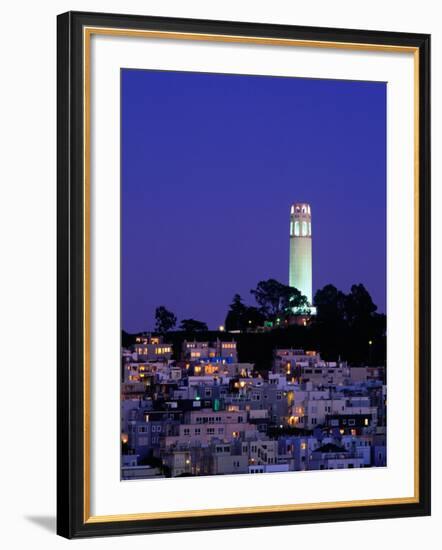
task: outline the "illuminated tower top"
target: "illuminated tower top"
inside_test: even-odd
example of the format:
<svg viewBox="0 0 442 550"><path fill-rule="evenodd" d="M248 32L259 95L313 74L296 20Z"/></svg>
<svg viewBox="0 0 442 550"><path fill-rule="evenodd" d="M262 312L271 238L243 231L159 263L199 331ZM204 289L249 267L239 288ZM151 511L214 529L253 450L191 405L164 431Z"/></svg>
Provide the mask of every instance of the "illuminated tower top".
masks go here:
<svg viewBox="0 0 442 550"><path fill-rule="evenodd" d="M295 203L291 206L290 217L290 237L307 237L311 238L312 234L311 225L311 212L310 205L306 203Z"/></svg>

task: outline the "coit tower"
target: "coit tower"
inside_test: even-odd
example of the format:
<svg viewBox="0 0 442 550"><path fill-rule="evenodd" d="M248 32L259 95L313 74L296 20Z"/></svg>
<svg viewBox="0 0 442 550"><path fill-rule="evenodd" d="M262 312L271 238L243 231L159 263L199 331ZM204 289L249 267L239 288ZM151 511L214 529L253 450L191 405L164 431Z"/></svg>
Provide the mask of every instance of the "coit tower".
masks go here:
<svg viewBox="0 0 442 550"><path fill-rule="evenodd" d="M295 203L291 206L290 213L290 247L289 270L289 286L294 287L307 297L310 306L312 303L312 241L311 210L310 205L306 203Z"/></svg>

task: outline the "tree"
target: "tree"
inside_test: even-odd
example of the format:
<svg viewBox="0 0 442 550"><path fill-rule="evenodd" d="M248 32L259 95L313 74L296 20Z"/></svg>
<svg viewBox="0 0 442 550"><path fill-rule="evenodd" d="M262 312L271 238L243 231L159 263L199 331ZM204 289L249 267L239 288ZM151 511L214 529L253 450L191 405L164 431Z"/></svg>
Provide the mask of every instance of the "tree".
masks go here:
<svg viewBox="0 0 442 550"><path fill-rule="evenodd" d="M363 363L374 364L378 361L378 357L385 352L386 334L386 315L376 313L377 307L374 303L369 293L362 284L352 285L350 293L346 297L346 315L351 341L351 347L350 351L354 360Z"/></svg>
<svg viewBox="0 0 442 550"><path fill-rule="evenodd" d="M180 329L186 332L191 332L189 333L198 332L203 332L208 330L208 325L204 322L192 319L183 319L180 324Z"/></svg>
<svg viewBox="0 0 442 550"><path fill-rule="evenodd" d="M245 318L247 307L243 302L241 297L239 294L235 294L229 308L225 321L225 327L227 331L236 330L244 330L245 326Z"/></svg>
<svg viewBox="0 0 442 550"><path fill-rule="evenodd" d="M253 329L257 327L263 326L266 319L262 312L256 307L252 306L247 306L244 316L244 329Z"/></svg>
<svg viewBox="0 0 442 550"><path fill-rule="evenodd" d="M260 281L257 285L256 289L252 289L250 292L254 297L264 315L268 318L276 317L281 311L283 307L284 293L284 285L274 279L269 279L264 281Z"/></svg>
<svg viewBox="0 0 442 550"><path fill-rule="evenodd" d="M240 295L236 293L234 296L225 320L225 326L227 331L238 330L242 331L264 325L265 317L259 309L253 306L248 306L244 304Z"/></svg>
<svg viewBox="0 0 442 550"><path fill-rule="evenodd" d="M285 304L284 315L287 316L293 315L293 313L299 314L304 314L308 315L310 311L308 300L306 296L302 294L299 290L293 287L285 286Z"/></svg>
<svg viewBox="0 0 442 550"><path fill-rule="evenodd" d="M156 307L155 313L156 327L156 331L162 334L166 333L174 327L175 327L177 320L176 316L170 311L163 306Z"/></svg>
<svg viewBox="0 0 442 550"><path fill-rule="evenodd" d="M317 313L312 328L313 334L318 346L327 355L335 357L341 354L353 364L384 364L386 349L386 315L377 313L377 307L374 303L369 293L362 284L354 284L349 294L345 294L330 284L315 292L314 302L317 308Z"/></svg>
<svg viewBox="0 0 442 550"><path fill-rule="evenodd" d="M332 284L328 284L317 291L314 297L314 304L317 309L317 313L316 320L319 322L336 322L343 321L346 316L346 295L340 291Z"/></svg>
<svg viewBox="0 0 442 550"><path fill-rule="evenodd" d="M255 289L251 290L251 293L260 307L260 310L267 319L273 319L277 317L283 317L293 315L295 311L298 313L309 313L307 298L296 288L285 285L274 279L269 279L264 281L260 281Z"/></svg>
<svg viewBox="0 0 442 550"><path fill-rule="evenodd" d="M314 297L314 304L317 309L317 315L314 317L312 329L317 345L326 356L336 358L341 354L348 359L347 351L352 342L349 332L346 320L346 295L330 283L317 291Z"/></svg>
<svg viewBox="0 0 442 550"><path fill-rule="evenodd" d="M346 297L345 303L346 317L350 325L355 325L367 322L367 320L371 318L378 308L373 302L371 296L365 288L363 284L355 284L351 288L351 292Z"/></svg>

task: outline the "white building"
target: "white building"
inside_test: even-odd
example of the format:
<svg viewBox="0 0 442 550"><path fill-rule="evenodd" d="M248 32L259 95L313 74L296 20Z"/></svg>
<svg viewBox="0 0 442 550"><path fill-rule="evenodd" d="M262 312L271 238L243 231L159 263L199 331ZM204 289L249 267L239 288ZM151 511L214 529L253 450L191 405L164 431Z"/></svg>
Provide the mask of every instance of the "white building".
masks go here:
<svg viewBox="0 0 442 550"><path fill-rule="evenodd" d="M136 337L136 342L131 347L131 351L135 354L137 359L143 361L147 361L170 360L173 352L171 344L165 343L163 342L163 338L160 336L155 337L150 335Z"/></svg>
<svg viewBox="0 0 442 550"><path fill-rule="evenodd" d="M213 361L218 360L227 360L233 363L237 363L237 346L235 341L222 341L218 339L214 342L202 341L190 341L184 340L182 347L182 351L183 359L193 361L209 360Z"/></svg>

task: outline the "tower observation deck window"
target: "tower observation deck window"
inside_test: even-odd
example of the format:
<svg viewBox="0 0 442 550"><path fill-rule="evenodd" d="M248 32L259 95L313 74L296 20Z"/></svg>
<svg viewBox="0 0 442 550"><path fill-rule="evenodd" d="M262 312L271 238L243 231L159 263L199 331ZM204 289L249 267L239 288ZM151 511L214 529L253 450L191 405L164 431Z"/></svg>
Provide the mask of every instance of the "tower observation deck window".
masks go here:
<svg viewBox="0 0 442 550"><path fill-rule="evenodd" d="M303 221L302 224L302 236L307 236L307 222Z"/></svg>
<svg viewBox="0 0 442 550"><path fill-rule="evenodd" d="M295 221L295 223L294 232L295 236L299 236L300 234L300 229L299 225L300 227L299 221Z"/></svg>

